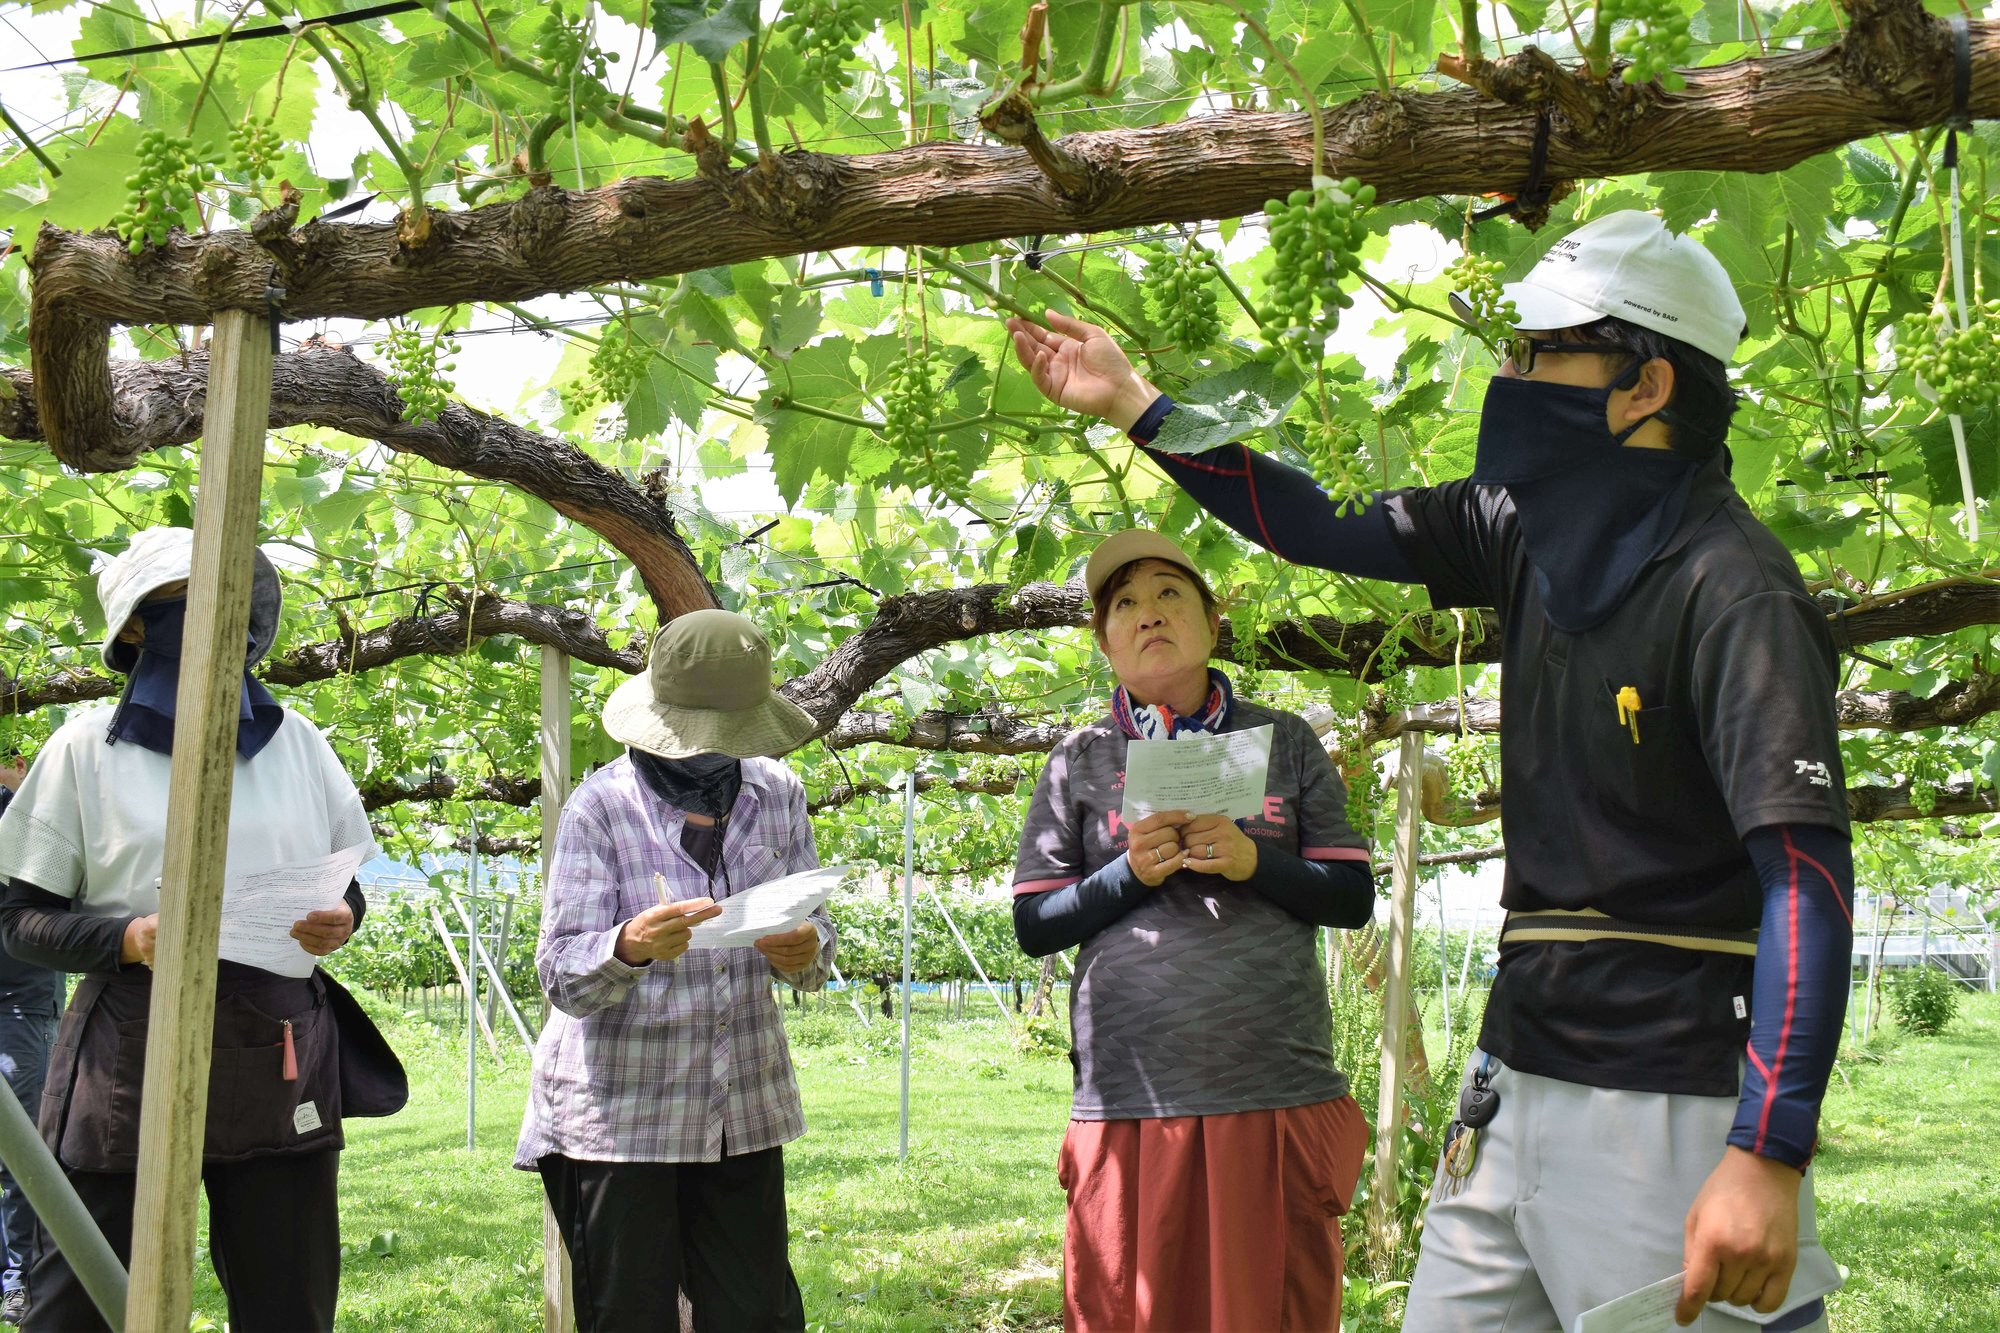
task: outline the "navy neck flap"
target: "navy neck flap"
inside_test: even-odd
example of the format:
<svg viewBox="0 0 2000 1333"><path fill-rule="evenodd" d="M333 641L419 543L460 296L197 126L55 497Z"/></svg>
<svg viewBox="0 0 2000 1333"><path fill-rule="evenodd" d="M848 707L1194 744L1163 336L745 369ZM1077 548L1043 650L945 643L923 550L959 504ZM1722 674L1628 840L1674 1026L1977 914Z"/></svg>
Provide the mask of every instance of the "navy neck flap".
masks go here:
<svg viewBox="0 0 2000 1333"><path fill-rule="evenodd" d="M1597 388L1552 384L1498 375L1489 384L1482 412L1472 481L1505 487L1513 501L1525 546L1550 621L1564 632L1584 632L1605 621L1623 602L1645 567L1665 549L1677 530L1703 463L1675 451L1628 447L1623 443L1644 420L1614 434L1606 422L1607 403L1615 385Z"/></svg>
<svg viewBox="0 0 2000 1333"><path fill-rule="evenodd" d="M144 638L107 732L108 743L124 741L161 754L172 754L186 604L185 597L144 602L136 612L144 627ZM253 758L276 735L284 716L282 707L246 666L240 688L236 750L243 759ZM248 646L248 659L255 661L265 648L252 637Z"/></svg>

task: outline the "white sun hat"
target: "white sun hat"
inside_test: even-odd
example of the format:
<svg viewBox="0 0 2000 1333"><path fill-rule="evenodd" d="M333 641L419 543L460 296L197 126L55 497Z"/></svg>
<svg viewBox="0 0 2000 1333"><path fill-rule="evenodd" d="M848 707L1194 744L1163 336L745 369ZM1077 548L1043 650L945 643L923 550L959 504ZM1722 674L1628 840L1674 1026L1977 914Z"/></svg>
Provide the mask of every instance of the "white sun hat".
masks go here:
<svg viewBox="0 0 2000 1333"><path fill-rule="evenodd" d="M120 632L147 597L165 586L191 577L194 533L187 528L157 527L134 532L125 550L101 564L97 573L98 598L105 617L105 635L100 651L107 668L123 673L133 668L138 649L117 639ZM272 645L282 609L282 592L274 565L260 549L254 553L250 621L253 650L247 665L254 665Z"/></svg>
<svg viewBox="0 0 2000 1333"><path fill-rule="evenodd" d="M1744 311L1726 271L1710 252L1689 236L1673 234L1655 214L1627 210L1596 217L1553 243L1523 280L1503 286L1503 297L1515 303L1517 329L1566 330L1611 316L1687 344L1728 364L1746 327Z"/></svg>

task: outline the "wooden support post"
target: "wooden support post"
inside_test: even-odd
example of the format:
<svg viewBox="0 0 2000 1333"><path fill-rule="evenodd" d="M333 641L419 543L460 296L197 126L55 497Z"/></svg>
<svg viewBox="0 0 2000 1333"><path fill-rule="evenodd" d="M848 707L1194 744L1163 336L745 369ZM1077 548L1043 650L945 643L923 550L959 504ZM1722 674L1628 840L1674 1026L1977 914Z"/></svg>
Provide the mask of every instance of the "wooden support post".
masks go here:
<svg viewBox="0 0 2000 1333"><path fill-rule="evenodd" d="M271 389L270 328L264 316L231 309L216 314L208 383L188 604L167 810L167 827L143 1089L126 1333L185 1333L191 1319L194 1254L211 1051L221 902L233 784L239 696L245 663L257 514Z"/></svg>
<svg viewBox="0 0 2000 1333"><path fill-rule="evenodd" d="M570 699L571 665L569 657L558 648L541 647L541 863L545 913L550 870L562 809L570 788ZM544 1333L570 1333L574 1326L570 1262L546 1194L543 1200L544 1249ZM544 1014L549 1010L544 996Z"/></svg>
<svg viewBox="0 0 2000 1333"><path fill-rule="evenodd" d="M1388 950L1383 991L1384 1014L1374 1173L1367 1224L1371 1246L1378 1257L1389 1255L1400 1242L1393 1215L1406 1069L1410 959L1421 824L1422 733L1406 729L1400 737Z"/></svg>

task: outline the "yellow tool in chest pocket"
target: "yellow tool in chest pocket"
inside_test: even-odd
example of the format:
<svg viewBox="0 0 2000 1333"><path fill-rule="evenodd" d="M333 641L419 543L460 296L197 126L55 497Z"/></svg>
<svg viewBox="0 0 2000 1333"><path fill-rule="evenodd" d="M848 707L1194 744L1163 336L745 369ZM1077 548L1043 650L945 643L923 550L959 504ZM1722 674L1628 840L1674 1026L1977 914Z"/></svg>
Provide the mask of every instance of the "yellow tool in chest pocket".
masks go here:
<svg viewBox="0 0 2000 1333"><path fill-rule="evenodd" d="M1629 726L1632 740L1635 745L1641 741L1638 723L1638 717L1642 706L1641 699L1636 687L1628 685L1621 688L1616 697L1618 720L1621 726Z"/></svg>

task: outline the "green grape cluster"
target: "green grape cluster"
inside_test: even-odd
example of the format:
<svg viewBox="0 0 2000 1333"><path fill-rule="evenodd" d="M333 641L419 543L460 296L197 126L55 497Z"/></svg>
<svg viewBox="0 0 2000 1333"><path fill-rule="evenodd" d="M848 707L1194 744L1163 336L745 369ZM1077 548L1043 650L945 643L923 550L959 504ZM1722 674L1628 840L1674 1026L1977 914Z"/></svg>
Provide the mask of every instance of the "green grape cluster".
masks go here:
<svg viewBox="0 0 2000 1333"><path fill-rule="evenodd" d="M887 369L888 386L883 398L884 423L883 438L899 457L914 460L921 457L923 474L933 494L957 500L966 496L970 480L955 454L939 446L933 438L938 409L938 391L935 362L919 347L905 354Z"/></svg>
<svg viewBox="0 0 2000 1333"><path fill-rule="evenodd" d="M588 375L596 396L605 401L622 404L629 398L648 369L652 354L651 348L635 335L630 325L622 321L605 327L591 358Z"/></svg>
<svg viewBox="0 0 2000 1333"><path fill-rule="evenodd" d="M1668 88L1684 87L1684 81L1675 71L1691 61L1692 53L1689 18L1677 0L1604 0L1600 13L1600 22L1625 21L1626 27L1613 38L1612 49L1629 60L1621 76L1627 84L1641 84L1658 80Z"/></svg>
<svg viewBox="0 0 2000 1333"><path fill-rule="evenodd" d="M240 179L254 185L270 178L275 173L275 163L283 148L283 138L276 132L273 117L259 118L250 117L231 129L229 163L232 172Z"/></svg>
<svg viewBox="0 0 2000 1333"><path fill-rule="evenodd" d="M584 27L558 5L550 9L537 29L533 44L536 57L554 72L566 73L574 69L588 77L601 81L606 77L609 63L617 62L620 54L593 49L587 44Z"/></svg>
<svg viewBox="0 0 2000 1333"><path fill-rule="evenodd" d="M863 0L791 0L776 26L800 53L806 82L831 91L847 88L851 80L847 65L868 28L862 16Z"/></svg>
<svg viewBox="0 0 2000 1333"><path fill-rule="evenodd" d="M1351 769L1342 771L1346 786L1345 811L1349 827L1365 837L1372 837L1377 821L1383 793L1377 773L1372 763L1364 762Z"/></svg>
<svg viewBox="0 0 2000 1333"><path fill-rule="evenodd" d="M1943 307L1935 308L1912 329L1900 329L1896 343L1898 363L1910 369L1937 394L1939 404L1948 414L1965 415L1981 407L2000 403L2000 298L1973 309L1964 331Z"/></svg>
<svg viewBox="0 0 2000 1333"><path fill-rule="evenodd" d="M1275 256L1268 305L1259 311L1259 321L1276 348L1306 365L1318 363L1326 341L1337 327L1341 311L1353 304L1340 285L1344 277L1361 269L1358 251L1367 232L1360 219L1375 200L1375 190L1350 176L1336 185L1323 183L1313 190L1295 190L1284 200L1269 200L1264 207Z"/></svg>
<svg viewBox="0 0 2000 1333"><path fill-rule="evenodd" d="M436 420L449 405L454 386L448 374L455 369L455 363L446 359L457 354L457 343L441 334L426 335L411 323L398 322L393 324L382 345L384 358L389 364L389 376L404 404L404 420L419 424Z"/></svg>
<svg viewBox="0 0 2000 1333"><path fill-rule="evenodd" d="M1365 508L1372 494L1372 487L1361 461L1362 436L1350 426L1316 423L1308 430L1307 449L1312 475L1321 487L1336 503L1336 513L1342 515Z"/></svg>
<svg viewBox="0 0 2000 1333"><path fill-rule="evenodd" d="M128 196L125 210L112 220L112 227L135 255L148 243L164 245L172 227L183 222L199 191L209 183L211 171L189 137L174 135L165 130L153 129L143 132L138 145L139 169L127 182Z"/></svg>
<svg viewBox="0 0 2000 1333"><path fill-rule="evenodd" d="M1148 256L1141 282L1153 314L1176 347L1191 356L1211 346L1221 334L1222 328L1207 250L1192 241L1175 252L1160 244L1147 245Z"/></svg>
<svg viewBox="0 0 2000 1333"><path fill-rule="evenodd" d="M1510 336L1518 318L1514 303L1504 297L1500 276L1504 268L1502 261L1482 257L1467 250L1444 270L1451 287L1474 309L1474 319L1487 337L1496 339Z"/></svg>
<svg viewBox="0 0 2000 1333"><path fill-rule="evenodd" d="M1491 787L1491 775L1487 765L1486 746L1477 736L1467 734L1454 737L1445 748L1445 758L1449 787L1452 793L1469 801L1474 800Z"/></svg>

